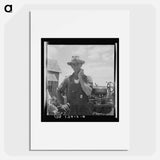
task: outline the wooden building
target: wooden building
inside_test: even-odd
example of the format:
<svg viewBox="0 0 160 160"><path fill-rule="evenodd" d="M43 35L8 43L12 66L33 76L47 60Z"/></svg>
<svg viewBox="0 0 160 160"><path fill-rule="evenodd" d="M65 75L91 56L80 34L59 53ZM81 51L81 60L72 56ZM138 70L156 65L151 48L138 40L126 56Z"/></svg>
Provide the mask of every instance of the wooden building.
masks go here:
<svg viewBox="0 0 160 160"><path fill-rule="evenodd" d="M61 70L58 64L57 60L52 59L48 59L47 64L47 86L49 93L51 96L52 98L52 96L56 96L56 90L59 84L59 75L61 72Z"/></svg>

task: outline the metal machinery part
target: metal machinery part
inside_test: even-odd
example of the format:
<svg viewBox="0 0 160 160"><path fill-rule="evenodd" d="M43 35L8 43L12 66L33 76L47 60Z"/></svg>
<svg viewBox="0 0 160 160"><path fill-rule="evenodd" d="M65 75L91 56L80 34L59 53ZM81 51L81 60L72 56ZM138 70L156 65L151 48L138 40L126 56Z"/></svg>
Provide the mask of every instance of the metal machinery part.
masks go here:
<svg viewBox="0 0 160 160"><path fill-rule="evenodd" d="M107 116L111 115L114 116L114 83L110 82L108 82L106 86L94 86L93 89L91 96L89 98L89 104L92 111L92 115L109 115Z"/></svg>

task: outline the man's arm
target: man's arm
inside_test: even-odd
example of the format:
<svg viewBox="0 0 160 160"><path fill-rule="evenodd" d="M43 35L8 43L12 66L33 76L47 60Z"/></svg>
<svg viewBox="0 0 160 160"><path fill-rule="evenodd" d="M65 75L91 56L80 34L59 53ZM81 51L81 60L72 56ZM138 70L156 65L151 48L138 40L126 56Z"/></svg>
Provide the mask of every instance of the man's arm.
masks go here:
<svg viewBox="0 0 160 160"><path fill-rule="evenodd" d="M68 84L68 78L66 78L57 89L57 100L59 104L58 108L58 112L59 110L62 114L62 112L65 113L69 111L70 104L69 103L65 104L64 102L64 98L63 97L67 88Z"/></svg>
<svg viewBox="0 0 160 160"><path fill-rule="evenodd" d="M93 83L91 77L87 77L87 81L86 83L83 79L83 74L84 76L83 70L81 70L78 75L82 89L88 97L89 96L91 95Z"/></svg>
<svg viewBox="0 0 160 160"><path fill-rule="evenodd" d="M59 104L64 104L64 100L63 96L65 92L65 91L67 88L67 83L68 81L66 77L63 82L61 84L57 89L57 99Z"/></svg>

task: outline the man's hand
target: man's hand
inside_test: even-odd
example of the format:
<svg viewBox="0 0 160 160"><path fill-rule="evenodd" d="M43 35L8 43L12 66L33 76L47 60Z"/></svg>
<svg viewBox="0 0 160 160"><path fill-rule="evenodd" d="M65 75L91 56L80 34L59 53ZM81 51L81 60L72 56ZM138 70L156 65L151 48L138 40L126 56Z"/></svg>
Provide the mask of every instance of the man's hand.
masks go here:
<svg viewBox="0 0 160 160"><path fill-rule="evenodd" d="M84 74L84 70L82 68L78 74L78 78L81 79Z"/></svg>
<svg viewBox="0 0 160 160"><path fill-rule="evenodd" d="M69 107L68 104L66 104L58 106L58 110L63 113L64 112L65 112L69 111Z"/></svg>
<svg viewBox="0 0 160 160"><path fill-rule="evenodd" d="M82 89L88 97L89 96L90 96L92 91L92 87L91 87L90 83L86 82L88 81L88 79L85 81L83 77L84 73L83 69L82 68L78 75L78 79L79 78Z"/></svg>

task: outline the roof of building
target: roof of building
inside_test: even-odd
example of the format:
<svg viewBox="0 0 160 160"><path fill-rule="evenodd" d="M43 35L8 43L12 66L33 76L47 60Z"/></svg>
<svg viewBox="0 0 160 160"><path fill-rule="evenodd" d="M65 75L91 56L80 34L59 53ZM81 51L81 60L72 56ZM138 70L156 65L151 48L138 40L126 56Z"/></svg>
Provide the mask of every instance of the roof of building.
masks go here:
<svg viewBox="0 0 160 160"><path fill-rule="evenodd" d="M48 61L48 66L47 64L48 68L47 66L48 71L61 72L61 70L58 64L57 60L49 59L48 59L47 63Z"/></svg>

